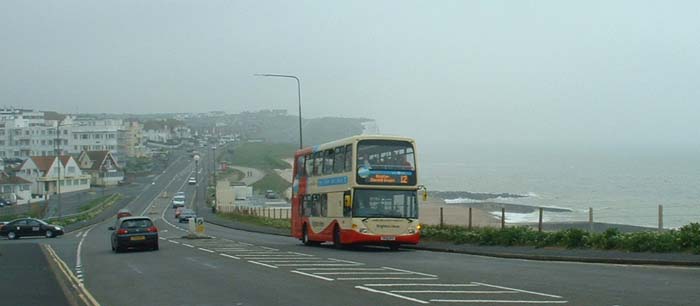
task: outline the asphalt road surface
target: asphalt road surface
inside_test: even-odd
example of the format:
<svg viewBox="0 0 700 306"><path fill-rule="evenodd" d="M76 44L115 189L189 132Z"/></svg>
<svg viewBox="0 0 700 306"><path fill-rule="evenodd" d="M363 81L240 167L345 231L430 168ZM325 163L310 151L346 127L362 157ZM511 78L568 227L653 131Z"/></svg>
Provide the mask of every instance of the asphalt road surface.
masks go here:
<svg viewBox="0 0 700 306"><path fill-rule="evenodd" d="M174 164L131 204L133 211L143 211L155 219L160 231L160 251L139 251L117 254L110 251L108 221L54 240L36 239L41 242L52 244L64 261L75 267L75 272L95 298L103 305L419 305L546 305L553 304L576 305L694 305L700 298L697 288L700 269L694 268L568 263L506 259L413 250L390 251L386 248L366 247L337 250L328 246L308 247L289 237L239 231L208 224L206 230L212 239L185 239L187 224L177 224L169 198L158 197L161 192L185 191L189 201L204 188L185 184L194 167L191 161L184 160Z"/></svg>

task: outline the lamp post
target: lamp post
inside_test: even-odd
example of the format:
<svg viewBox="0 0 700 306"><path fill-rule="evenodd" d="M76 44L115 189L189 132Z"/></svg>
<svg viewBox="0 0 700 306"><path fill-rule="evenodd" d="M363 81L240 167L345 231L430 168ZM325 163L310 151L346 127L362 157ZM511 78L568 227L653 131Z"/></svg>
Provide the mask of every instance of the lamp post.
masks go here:
<svg viewBox="0 0 700 306"><path fill-rule="evenodd" d="M213 153L211 159L212 157L212 170L214 186L216 186L217 181L216 180L217 169L216 168L216 146L212 146Z"/></svg>
<svg viewBox="0 0 700 306"><path fill-rule="evenodd" d="M300 83L300 79L296 76L292 75L272 74L255 74L254 76L270 77L289 78L295 79L297 83L298 91L298 99L299 121L299 139L300 143L299 144L299 148L301 149L303 148L302 131L302 119L301 102Z"/></svg>
<svg viewBox="0 0 700 306"><path fill-rule="evenodd" d="M61 121L57 120L56 133L56 150L57 172L57 179L56 183L57 191L57 201L58 217L59 221L62 217L61 200L60 184L61 178L61 164L60 141L61 143L60 136L60 129Z"/></svg>

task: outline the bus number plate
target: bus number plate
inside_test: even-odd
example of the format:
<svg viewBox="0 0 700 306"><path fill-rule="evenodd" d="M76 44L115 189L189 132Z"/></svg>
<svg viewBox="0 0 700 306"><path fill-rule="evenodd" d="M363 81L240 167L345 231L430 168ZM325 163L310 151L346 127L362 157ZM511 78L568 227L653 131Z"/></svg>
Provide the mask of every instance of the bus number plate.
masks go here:
<svg viewBox="0 0 700 306"><path fill-rule="evenodd" d="M394 241L396 239L395 236L382 236L381 239L383 241Z"/></svg>

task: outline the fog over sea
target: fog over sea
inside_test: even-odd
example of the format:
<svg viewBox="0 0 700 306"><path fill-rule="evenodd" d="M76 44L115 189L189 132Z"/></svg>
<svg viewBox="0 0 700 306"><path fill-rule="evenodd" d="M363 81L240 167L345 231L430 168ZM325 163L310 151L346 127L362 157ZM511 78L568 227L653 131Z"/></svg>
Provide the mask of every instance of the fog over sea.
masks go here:
<svg viewBox="0 0 700 306"><path fill-rule="evenodd" d="M664 206L664 227L678 227L691 222L700 222L700 152L695 148L633 148L587 149L571 148L565 149L504 147L498 148L481 146L447 151L419 146L419 179L429 190L478 192L483 193L510 193L528 196L521 198L496 198L489 201L505 203L568 208L573 212L545 212L544 221L588 221L588 207L594 208L594 221L657 227L659 203ZM530 214L507 214L507 222L537 222L537 212ZM451 205L465 205L474 199L447 199Z"/></svg>

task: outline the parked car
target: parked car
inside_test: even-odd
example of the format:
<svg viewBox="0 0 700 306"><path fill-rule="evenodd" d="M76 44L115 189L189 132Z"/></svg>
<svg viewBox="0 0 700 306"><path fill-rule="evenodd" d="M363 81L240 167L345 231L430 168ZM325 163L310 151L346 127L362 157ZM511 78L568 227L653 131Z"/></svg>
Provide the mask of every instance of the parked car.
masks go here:
<svg viewBox="0 0 700 306"><path fill-rule="evenodd" d="M108 229L112 231L111 238L111 245L112 251L119 253L127 250L130 248L144 247L153 250L159 250L158 237L158 230L149 217L143 216L132 216L123 218L117 220L116 225Z"/></svg>
<svg viewBox="0 0 700 306"><path fill-rule="evenodd" d="M2 207L11 205L12 204L8 201L4 199L0 198L0 207Z"/></svg>
<svg viewBox="0 0 700 306"><path fill-rule="evenodd" d="M193 185L194 185L198 182L197 181L195 177L190 177L188 180L188 184Z"/></svg>
<svg viewBox="0 0 700 306"><path fill-rule="evenodd" d="M0 221L0 229L2 229L2 227L6 225L8 222L6 221Z"/></svg>
<svg viewBox="0 0 700 306"><path fill-rule="evenodd" d="M173 197L172 202L172 207L175 208L180 207L184 207L185 205L186 199L184 195L177 195Z"/></svg>
<svg viewBox="0 0 700 306"><path fill-rule="evenodd" d="M195 218L197 217L195 212L191 209L183 209L180 214L178 218L178 221L181 223L188 223L190 218Z"/></svg>
<svg viewBox="0 0 700 306"><path fill-rule="evenodd" d="M42 220L33 218L23 218L11 221L0 228L0 236L6 236L10 240L28 236L44 236L48 238L53 238L64 234L64 229L60 226L49 224Z"/></svg>
<svg viewBox="0 0 700 306"><path fill-rule="evenodd" d="M126 209L120 209L117 214L117 219L123 218L126 217L132 216L132 214L130 210Z"/></svg>

